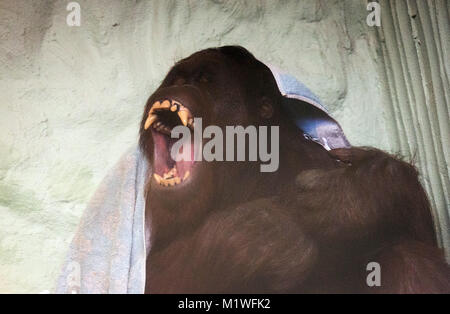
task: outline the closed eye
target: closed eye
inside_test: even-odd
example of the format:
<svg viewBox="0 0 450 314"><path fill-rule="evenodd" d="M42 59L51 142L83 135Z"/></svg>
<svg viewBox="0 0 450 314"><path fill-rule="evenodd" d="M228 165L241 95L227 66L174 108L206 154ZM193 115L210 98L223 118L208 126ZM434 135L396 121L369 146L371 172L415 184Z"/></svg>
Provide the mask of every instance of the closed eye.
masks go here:
<svg viewBox="0 0 450 314"><path fill-rule="evenodd" d="M171 70L164 80L162 84L163 85L165 86L180 85L184 84L185 81L184 76L185 78L185 73L179 70L179 68L175 68Z"/></svg>
<svg viewBox="0 0 450 314"><path fill-rule="evenodd" d="M211 72L209 71L202 70L198 72L197 73L195 76L195 81L199 83L204 83L202 84L211 83L213 80L213 76Z"/></svg>
<svg viewBox="0 0 450 314"><path fill-rule="evenodd" d="M197 81L201 83L209 83L210 81L210 79L208 75L204 73L201 73L198 78Z"/></svg>

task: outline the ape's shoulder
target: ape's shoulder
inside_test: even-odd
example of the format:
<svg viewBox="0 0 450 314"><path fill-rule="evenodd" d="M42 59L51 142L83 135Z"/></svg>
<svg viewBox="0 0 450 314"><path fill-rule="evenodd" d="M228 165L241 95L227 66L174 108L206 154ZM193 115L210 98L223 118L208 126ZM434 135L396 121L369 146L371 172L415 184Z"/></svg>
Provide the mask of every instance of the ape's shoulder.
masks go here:
<svg viewBox="0 0 450 314"><path fill-rule="evenodd" d="M301 172L296 179L297 194L293 198L303 215L303 224L321 239L332 241L374 243L373 238L377 238L377 244L399 236L408 237L431 244L435 244L435 238L430 205L426 194L419 180L417 169L411 164L398 157L373 148L352 148L329 151L330 155L343 162L340 166L333 169L314 169Z"/></svg>

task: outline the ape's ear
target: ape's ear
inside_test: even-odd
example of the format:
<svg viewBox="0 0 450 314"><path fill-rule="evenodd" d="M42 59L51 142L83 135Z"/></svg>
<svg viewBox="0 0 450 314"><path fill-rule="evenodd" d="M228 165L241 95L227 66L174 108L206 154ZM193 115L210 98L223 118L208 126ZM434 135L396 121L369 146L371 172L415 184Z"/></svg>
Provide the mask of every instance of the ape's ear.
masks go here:
<svg viewBox="0 0 450 314"><path fill-rule="evenodd" d="M265 119L271 119L274 113L274 108L272 102L268 97L264 96L263 96L260 102L259 112L260 118Z"/></svg>

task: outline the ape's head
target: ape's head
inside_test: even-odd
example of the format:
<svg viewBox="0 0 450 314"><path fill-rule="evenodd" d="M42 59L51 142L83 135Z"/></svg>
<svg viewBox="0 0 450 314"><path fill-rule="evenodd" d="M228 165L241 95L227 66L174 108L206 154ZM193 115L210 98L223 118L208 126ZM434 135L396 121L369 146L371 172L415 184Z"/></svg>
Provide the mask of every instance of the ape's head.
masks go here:
<svg viewBox="0 0 450 314"><path fill-rule="evenodd" d="M227 46L200 51L178 62L169 72L159 88L150 97L147 103L141 125L141 132L140 144L153 167L153 175L150 189L167 202L180 202L184 204L202 195L213 195L216 190L222 192L221 187L237 175L242 175L245 167L257 168L246 163L175 161L170 156L171 146L179 139L171 139L170 132L175 126L183 124L193 130L193 118L202 118L203 128L209 125L216 125L224 129L228 125L241 125L245 127L249 125L271 125L276 118L279 100L281 96L270 70L242 47ZM238 180L233 180L235 185Z"/></svg>
<svg viewBox="0 0 450 314"><path fill-rule="evenodd" d="M179 139L171 139L170 132L176 125L184 125L193 128L193 118L202 118L203 129L210 125L220 126L225 132L225 126L271 125L276 124L281 96L270 69L256 59L243 47L228 46L224 47L208 49L195 53L189 57L178 62L169 72L158 89L148 99L140 129L140 144L153 168L153 174L149 184L152 202L164 203L166 208L179 207L181 212L192 206L203 207L218 193L234 193L228 189L223 188L231 186L242 192L243 187L239 185L239 178L252 171L259 169L259 164L252 162L238 162L173 161L170 154L171 147Z"/></svg>

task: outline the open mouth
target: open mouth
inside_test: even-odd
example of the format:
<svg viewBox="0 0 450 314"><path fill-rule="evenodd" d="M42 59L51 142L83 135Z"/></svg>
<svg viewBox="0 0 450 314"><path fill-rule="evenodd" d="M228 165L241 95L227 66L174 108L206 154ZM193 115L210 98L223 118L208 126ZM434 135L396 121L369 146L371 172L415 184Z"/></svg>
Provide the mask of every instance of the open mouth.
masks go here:
<svg viewBox="0 0 450 314"><path fill-rule="evenodd" d="M171 187L185 183L190 177L194 161L193 155L194 149L193 141L190 144L191 158L185 158L186 160L174 161L171 156L171 151L173 144L179 139L175 138L171 138L171 132L174 127L181 125L188 127L192 131L194 127L194 122L193 117L189 109L178 102L174 100L165 100L161 102L156 100L149 111L147 119L144 126L144 130L151 129L154 146L154 158L153 165L154 171L153 178L160 186Z"/></svg>

